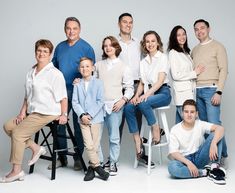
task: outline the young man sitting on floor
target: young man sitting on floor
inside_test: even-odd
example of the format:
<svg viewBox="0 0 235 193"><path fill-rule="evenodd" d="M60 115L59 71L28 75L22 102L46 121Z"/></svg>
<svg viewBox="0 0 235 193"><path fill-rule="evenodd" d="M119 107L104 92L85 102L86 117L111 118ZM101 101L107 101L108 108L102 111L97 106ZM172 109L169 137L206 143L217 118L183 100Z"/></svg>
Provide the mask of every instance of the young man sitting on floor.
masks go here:
<svg viewBox="0 0 235 193"><path fill-rule="evenodd" d="M183 121L177 124L171 129L170 136L169 153L169 157L173 159L169 163L168 170L172 177L184 179L208 176L214 183L219 184L226 184L225 177L226 172L223 168L219 166L220 161L221 157L222 147L222 139L224 135L224 129L222 126L203 121L197 119L198 114L195 100L189 99L184 102L182 109L183 117ZM210 135L205 139L204 135L206 133Z"/></svg>

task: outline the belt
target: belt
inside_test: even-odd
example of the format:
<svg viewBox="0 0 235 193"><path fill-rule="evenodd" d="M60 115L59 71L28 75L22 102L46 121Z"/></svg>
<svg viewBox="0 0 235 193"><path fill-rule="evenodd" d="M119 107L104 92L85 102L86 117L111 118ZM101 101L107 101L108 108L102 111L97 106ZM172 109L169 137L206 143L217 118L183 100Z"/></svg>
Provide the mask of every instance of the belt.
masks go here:
<svg viewBox="0 0 235 193"><path fill-rule="evenodd" d="M166 84L165 82L164 85L163 83L161 87L164 86L168 86L167 82ZM149 90L152 86L151 84L148 84L148 85Z"/></svg>
<svg viewBox="0 0 235 193"><path fill-rule="evenodd" d="M140 81L141 80L134 80L134 84L138 84Z"/></svg>

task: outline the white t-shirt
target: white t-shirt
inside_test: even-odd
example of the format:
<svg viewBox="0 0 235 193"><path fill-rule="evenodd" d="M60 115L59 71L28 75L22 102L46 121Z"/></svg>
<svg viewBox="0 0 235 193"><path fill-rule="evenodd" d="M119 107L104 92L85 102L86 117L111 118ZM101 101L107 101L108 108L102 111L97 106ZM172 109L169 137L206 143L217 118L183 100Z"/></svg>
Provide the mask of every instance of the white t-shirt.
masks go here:
<svg viewBox="0 0 235 193"><path fill-rule="evenodd" d="M204 134L206 133L210 133L212 125L214 124L207 122L199 120L196 120L194 126L191 130L187 130L182 127L182 122L181 122L177 124L171 129L170 136L169 150L169 154L171 153L178 152L185 156L196 152L199 148L204 142L205 141Z"/></svg>
<svg viewBox="0 0 235 193"><path fill-rule="evenodd" d="M67 94L65 82L63 75L58 69L54 67L53 63L48 63L36 76L35 73L36 68L34 68L27 73L26 80L25 88L26 88L27 110L27 114L28 112L30 114L35 112L46 115L60 115L61 113L61 106L60 101L65 98L67 98Z"/></svg>
<svg viewBox="0 0 235 193"><path fill-rule="evenodd" d="M89 85L89 81L85 81L84 80L85 88L86 93Z"/></svg>
<svg viewBox="0 0 235 193"><path fill-rule="evenodd" d="M128 65L131 70L133 78L133 80L139 80L140 74L140 64L141 56L140 47L140 43L136 38L132 37L131 36L131 40L127 43L122 40L120 36L118 36L118 40L120 45L122 49L122 51L119 56L120 59L127 65Z"/></svg>
<svg viewBox="0 0 235 193"><path fill-rule="evenodd" d="M152 85L158 81L158 76L160 72L164 72L166 75L166 79L165 77L164 83L168 83L169 81L167 77L169 70L169 66L168 62L167 55L159 51L157 51L157 53L151 59L149 55L148 55L143 59L141 60L140 67L140 73L141 79L144 84L144 91L145 93L148 89L148 84Z"/></svg>

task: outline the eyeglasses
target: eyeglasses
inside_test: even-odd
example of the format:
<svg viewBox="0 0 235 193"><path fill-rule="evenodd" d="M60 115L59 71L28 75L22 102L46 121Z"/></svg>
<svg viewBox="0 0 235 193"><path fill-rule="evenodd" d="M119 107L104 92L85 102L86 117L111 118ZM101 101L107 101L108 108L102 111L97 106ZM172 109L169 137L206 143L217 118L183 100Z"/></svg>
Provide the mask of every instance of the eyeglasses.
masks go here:
<svg viewBox="0 0 235 193"><path fill-rule="evenodd" d="M49 54L51 52L49 50L45 50L37 49L36 52L39 53Z"/></svg>

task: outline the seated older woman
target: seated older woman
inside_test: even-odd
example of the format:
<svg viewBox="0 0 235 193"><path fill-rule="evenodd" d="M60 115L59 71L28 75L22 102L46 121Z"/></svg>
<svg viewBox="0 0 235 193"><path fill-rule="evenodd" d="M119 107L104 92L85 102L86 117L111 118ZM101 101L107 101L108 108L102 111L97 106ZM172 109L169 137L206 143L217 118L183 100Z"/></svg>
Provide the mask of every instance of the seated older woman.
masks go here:
<svg viewBox="0 0 235 193"><path fill-rule="evenodd" d="M45 125L56 119L58 120L60 124L65 124L67 121L67 95L65 81L61 72L57 69L54 66L51 62L51 56L53 49L52 43L48 40L41 39L36 42L35 47L35 56L37 64L27 73L25 87L25 96L22 107L18 116L10 120L4 124L4 129L11 139L11 150L10 161L12 164L12 169L10 173L0 179L0 182L4 183L19 180L23 180L25 175L22 169L22 162L25 148L30 148L32 151L32 159L28 163L28 165L33 165L38 160L41 155L46 153L45 148L35 143L31 138L31 136L41 129Z"/></svg>

